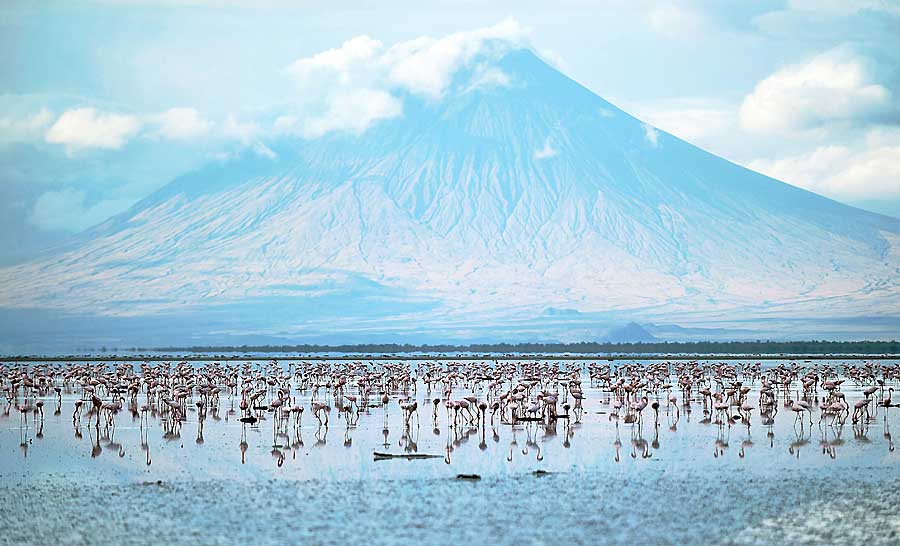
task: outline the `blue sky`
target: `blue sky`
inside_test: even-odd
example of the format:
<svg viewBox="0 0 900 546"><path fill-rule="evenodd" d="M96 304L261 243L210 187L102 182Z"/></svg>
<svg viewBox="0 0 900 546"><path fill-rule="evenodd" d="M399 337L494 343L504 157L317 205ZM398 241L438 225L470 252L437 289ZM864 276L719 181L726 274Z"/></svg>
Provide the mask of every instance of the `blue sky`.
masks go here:
<svg viewBox="0 0 900 546"><path fill-rule="evenodd" d="M563 0L559 2L436 2L291 2L271 0L252 3L220 0L5 1L0 8L0 183L0 244L6 250L3 262L20 260L124 209L180 174L247 148L269 154L266 144L301 112L315 121L297 136L309 139L362 118L365 125L389 114L392 104L377 94L365 97L370 112L349 112L327 96L336 82L322 82L319 89L297 87L297 73L314 65L317 54L333 48L386 47L427 36L442 37L456 32L492 28L511 33L571 77L641 119L733 161L847 203L900 217L900 1L712 1L680 2Z"/></svg>

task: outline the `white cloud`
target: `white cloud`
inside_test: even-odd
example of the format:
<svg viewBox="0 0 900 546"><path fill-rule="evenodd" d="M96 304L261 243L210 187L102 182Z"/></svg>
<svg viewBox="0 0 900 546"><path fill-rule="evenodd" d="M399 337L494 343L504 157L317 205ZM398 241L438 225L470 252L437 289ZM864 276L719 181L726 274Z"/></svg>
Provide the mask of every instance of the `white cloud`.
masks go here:
<svg viewBox="0 0 900 546"><path fill-rule="evenodd" d="M872 62L846 48L842 47L825 52L804 63L786 67L759 82L742 103L739 113L741 125L748 130L763 133L775 133L787 131L815 129L829 123L842 122L854 124L886 117L898 110L890 90L874 80Z"/></svg>
<svg viewBox="0 0 900 546"><path fill-rule="evenodd" d="M388 78L393 83L412 92L436 99L442 96L456 71L480 52L488 41L497 40L508 43L519 43L528 32L515 19L508 19L494 26L476 30L455 33L439 39L424 37L394 45L382 57L381 62L389 68Z"/></svg>
<svg viewBox="0 0 900 546"><path fill-rule="evenodd" d="M76 108L63 113L45 133L45 140L51 143L62 144L71 149L99 148L108 149L116 149L120 148L141 129L141 123L137 116L111 113L102 113L93 108Z"/></svg>
<svg viewBox="0 0 900 546"><path fill-rule="evenodd" d="M879 129L851 128L844 126L788 134L786 139L776 135L760 135L744 130L739 123L738 105L710 98L696 97L626 104L626 109L653 126L705 148L716 154L783 181L841 201L855 203L895 199L900 196L900 129L887 125Z"/></svg>
<svg viewBox="0 0 900 546"><path fill-rule="evenodd" d="M539 52L540 58L556 69L562 72L569 72L569 65L565 59L555 51L550 49L541 49Z"/></svg>
<svg viewBox="0 0 900 546"><path fill-rule="evenodd" d="M360 133L377 121L402 115L402 93L410 93L431 100L441 100L460 68L470 66L477 55L495 46L505 50L521 41L527 32L515 19L508 19L496 25L481 29L451 34L442 38L424 36L385 48L381 42L365 35L348 40L338 47L295 61L284 72L294 80L297 88L296 111L287 113L277 119L274 127L277 132L295 133L307 138L315 138L331 132ZM497 69L475 65L469 82L464 82L464 90L490 86L505 86L511 83L508 75Z"/></svg>
<svg viewBox="0 0 900 546"><path fill-rule="evenodd" d="M253 122L245 122L239 121L234 115L229 114L222 125L221 129L221 133L225 138L236 140L245 145L253 144L258 138L262 131L259 125Z"/></svg>
<svg viewBox="0 0 900 546"><path fill-rule="evenodd" d="M297 115L282 115L277 117L273 123L273 131L278 134L290 133L300 124L301 120Z"/></svg>
<svg viewBox="0 0 900 546"><path fill-rule="evenodd" d="M383 43L364 35L346 41L338 48L330 49L292 63L285 71L294 79L298 89L298 112L280 116L274 123L275 131L281 133L295 133L307 138L315 138L334 131L362 132L375 121L399 115L402 111L402 103L385 88L383 70L379 65L378 56L383 49Z"/></svg>
<svg viewBox="0 0 900 546"><path fill-rule="evenodd" d="M311 57L299 59L285 69L287 73L291 74L303 84L322 76L336 76L340 83L350 83L351 79L355 77L358 70L367 68L368 64L383 47L382 43L365 35L361 35L346 41L338 48L330 49L316 54Z"/></svg>
<svg viewBox="0 0 900 546"><path fill-rule="evenodd" d="M652 126L647 124L643 124L645 140L654 148L658 148L658 140L659 134L657 130Z"/></svg>
<svg viewBox="0 0 900 546"><path fill-rule="evenodd" d="M247 122L238 120L234 115L229 114L219 128L220 136L226 139L236 141L243 147L251 150L258 155L266 158L273 159L277 157L277 153L262 142L261 137L263 130L256 122ZM219 159L234 157L232 153L219 154Z"/></svg>
<svg viewBox="0 0 900 546"><path fill-rule="evenodd" d="M374 121L391 118L401 115L402 111L402 104L400 100L386 91L366 89L360 89L337 94L331 99L327 110L318 116L307 119L303 125L303 135L308 138L316 138L333 131L346 131L357 134L362 133Z"/></svg>
<svg viewBox="0 0 900 546"><path fill-rule="evenodd" d="M79 232L129 208L136 201L132 199L104 199L86 207L87 195L85 191L73 188L66 188L56 191L49 191L42 194L36 201L28 221L39 228L50 230L61 230L71 232Z"/></svg>
<svg viewBox="0 0 900 546"><path fill-rule="evenodd" d="M175 140L189 140L204 135L209 131L211 124L194 108L177 107L169 109L157 115L150 117L149 122L157 126L157 134L164 138Z"/></svg>
<svg viewBox="0 0 900 546"><path fill-rule="evenodd" d="M0 117L0 144L4 144L18 142L33 142L41 139L47 128L53 121L53 112L43 107L41 110L34 114L23 117L18 117L8 116Z"/></svg>
<svg viewBox="0 0 900 546"><path fill-rule="evenodd" d="M900 197L900 134L887 134L873 130L864 141L856 145L832 144L819 147L808 152L776 160L759 159L750 163L749 167L772 177L839 200L888 199Z"/></svg>
<svg viewBox="0 0 900 546"><path fill-rule="evenodd" d="M543 148L535 151L533 156L535 160L541 160L553 157L557 155L558 151L550 145L550 139L548 138L545 142Z"/></svg>
<svg viewBox="0 0 900 546"><path fill-rule="evenodd" d="M705 146L713 144L727 131L737 124L735 107L712 99L698 98L663 100L646 103L634 104L630 111L639 118L650 124L687 141Z"/></svg>
<svg viewBox="0 0 900 546"><path fill-rule="evenodd" d="M489 66L483 64L476 67L470 83L466 89L466 92L481 89L485 89L501 87L509 87L512 82L511 77L498 68Z"/></svg>
<svg viewBox="0 0 900 546"><path fill-rule="evenodd" d="M26 125L35 131L43 127L43 137L46 142L64 145L71 150L90 149L119 149L137 135L155 138L183 141L197 138L208 134L213 124L194 108L182 107L171 108L158 114L140 115L102 112L92 107L83 107L66 110L49 128L48 118L52 121L52 115L45 109L28 121ZM224 137L244 139L252 130L259 131L251 126L242 126L232 119L223 131ZM20 122L20 126L24 127L26 122ZM0 120L0 129L4 121Z"/></svg>

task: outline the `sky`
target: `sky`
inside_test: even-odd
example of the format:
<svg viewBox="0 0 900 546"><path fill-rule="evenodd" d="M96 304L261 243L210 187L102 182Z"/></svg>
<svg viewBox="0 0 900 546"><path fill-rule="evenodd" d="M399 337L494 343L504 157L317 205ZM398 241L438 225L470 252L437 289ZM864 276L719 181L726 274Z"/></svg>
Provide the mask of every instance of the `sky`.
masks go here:
<svg viewBox="0 0 900 546"><path fill-rule="evenodd" d="M383 87L386 80L424 94L441 93L441 84L427 68L394 60L389 74L371 66L362 75L373 80L362 95L343 94L341 69L321 80L321 66L381 59L457 33L482 33L523 43L572 78L643 121L730 160L795 185L868 210L900 218L900 0L689 1L561 0L557 2L497 1L486 7L475 1L400 2L382 1L93 0L5 1L0 6L0 168L0 264L24 260L129 207L178 176L247 149L262 155L273 153L266 143L285 134L309 140L334 131L361 131L382 119L403 114Z"/></svg>

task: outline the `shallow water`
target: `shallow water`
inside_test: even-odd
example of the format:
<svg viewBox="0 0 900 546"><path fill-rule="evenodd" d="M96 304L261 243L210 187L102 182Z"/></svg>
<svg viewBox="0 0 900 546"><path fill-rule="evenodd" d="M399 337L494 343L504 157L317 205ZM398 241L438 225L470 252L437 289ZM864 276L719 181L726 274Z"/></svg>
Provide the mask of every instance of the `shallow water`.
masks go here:
<svg viewBox="0 0 900 546"><path fill-rule="evenodd" d="M167 434L161 417L153 415L142 427L139 412L120 411L113 427L88 425L86 417L75 427L71 419L78 392L65 392L57 411L57 396L45 396L43 425L30 414L24 423L14 401L0 416L0 492L7 506L0 513L0 543L123 544L168 543L223 544L328 544L336 542L386 544L425 540L438 544L475 541L508 544L576 543L599 544L638 540L659 544L895 544L899 542L900 460L889 435L900 410L879 408L867 424L835 427L804 421L802 430L788 409L780 408L773 427L762 426L756 412L749 427L739 422L721 426L704 421L699 402L675 410L662 402L657 427L649 408L640 427L610 419L610 395L585 381L585 411L580 423L530 424L450 428L442 406L435 428L428 394L418 386L419 420L406 431L396 397L388 407L387 439L383 433L384 407L364 409L353 427L334 409L326 431L309 412L309 392L301 402L308 408L299 432L290 426L286 436L275 436L276 420L270 415L253 428L239 423L230 398L223 395L218 410L203 417L192 406L179 430ZM436 454L427 460L374 460L374 452ZM862 397L861 388L848 381L842 387L851 406ZM480 481L458 480L458 474L479 474ZM749 396L755 402L758 382ZM469 394L457 389L454 398Z"/></svg>

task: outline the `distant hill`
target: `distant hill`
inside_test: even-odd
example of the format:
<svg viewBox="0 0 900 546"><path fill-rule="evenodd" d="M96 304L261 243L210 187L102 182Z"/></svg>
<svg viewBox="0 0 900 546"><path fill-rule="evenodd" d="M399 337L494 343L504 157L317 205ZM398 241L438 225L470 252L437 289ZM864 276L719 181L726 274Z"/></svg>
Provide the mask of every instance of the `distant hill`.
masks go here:
<svg viewBox="0 0 900 546"><path fill-rule="evenodd" d="M646 343L658 341L659 340L640 325L634 322L631 322L620 328L614 329L607 334L604 341L610 343Z"/></svg>

